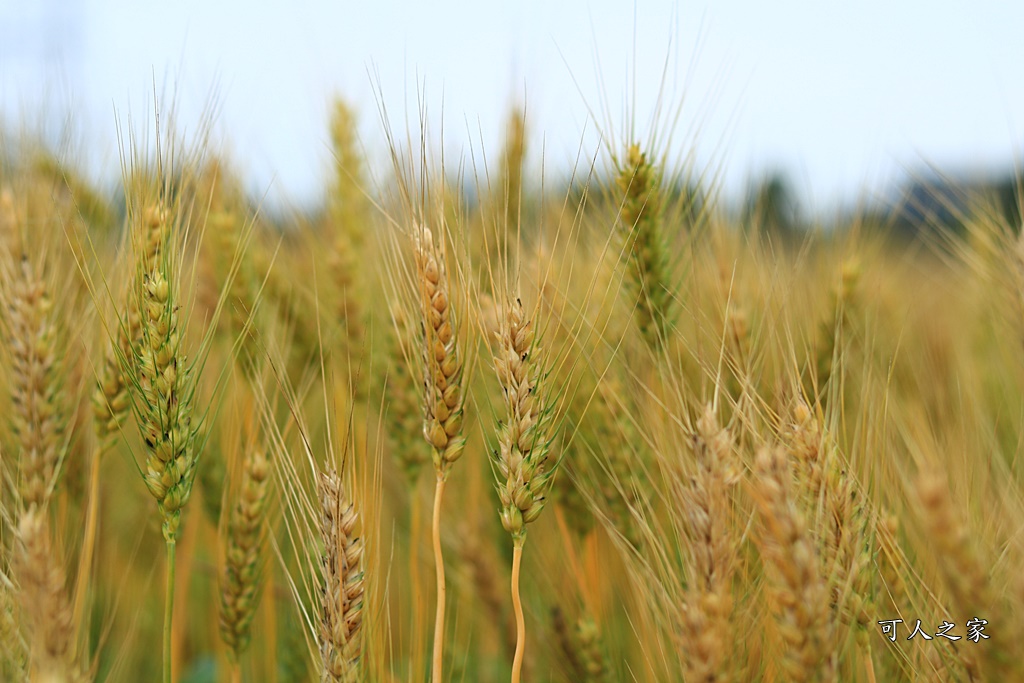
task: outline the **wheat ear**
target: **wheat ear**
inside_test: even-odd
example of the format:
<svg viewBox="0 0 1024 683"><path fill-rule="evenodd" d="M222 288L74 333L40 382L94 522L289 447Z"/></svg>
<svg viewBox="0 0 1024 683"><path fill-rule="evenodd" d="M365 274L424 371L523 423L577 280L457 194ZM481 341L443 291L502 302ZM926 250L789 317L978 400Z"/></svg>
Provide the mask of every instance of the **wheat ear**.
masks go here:
<svg viewBox="0 0 1024 683"><path fill-rule="evenodd" d="M801 682L833 679L828 660L829 630L829 601L828 588L819 573L813 544L808 534L804 518L797 509L793 497L790 467L782 450L764 447L756 455L754 494L765 532L762 549L773 582L772 601L777 617L778 632L784 643L784 653L781 665L787 680Z"/></svg>
<svg viewBox="0 0 1024 683"><path fill-rule="evenodd" d="M999 618L1002 628L993 632L980 656L983 671L979 671L979 663L969 655L962 655L961 659L972 681L984 673L987 680L1021 680L1021 661L1012 655L1013 648L1009 643L1018 641L1016 622L1003 600L998 599L991 580L991 574L972 540L968 527L963 523L955 509L950 491L943 477L935 473L920 475L915 490L922 505L929 539L941 560L939 564L947 587L957 607L972 618L994 613L989 619Z"/></svg>
<svg viewBox="0 0 1024 683"><path fill-rule="evenodd" d="M53 302L44 280L38 275L27 257L21 257L15 273L5 272L3 285L8 299L5 321L6 344L11 365L9 390L11 398L10 420L12 433L20 449L20 470L19 495L25 509L43 507L55 483L62 457L63 434L67 426L63 404L63 372L60 361L59 335Z"/></svg>
<svg viewBox="0 0 1024 683"><path fill-rule="evenodd" d="M323 671L321 681L325 683L354 683L359 680L360 632L362 624L364 591L362 565L363 545L355 535L357 516L353 506L348 500L341 478L335 470L319 473L318 492L321 510L320 531L324 547L321 565L321 616L319 638Z"/></svg>
<svg viewBox="0 0 1024 683"><path fill-rule="evenodd" d="M662 237L662 202L659 172L636 143L627 148L626 161L621 164L616 178L619 189L625 195L619 206L618 226L624 242L624 252L628 262L628 281L636 307L636 321L642 336L649 347L656 349L664 338L671 322L671 308L673 291L667 250Z"/></svg>
<svg viewBox="0 0 1024 683"><path fill-rule="evenodd" d="M34 507L23 514L18 524L18 553L16 565L23 611L31 631L30 681L83 681L87 679L75 662L74 629L73 615L65 590L65 573L53 551L45 510Z"/></svg>
<svg viewBox="0 0 1024 683"><path fill-rule="evenodd" d="M587 615L579 618L574 629L570 628L561 609L556 606L552 611L552 622L556 639L568 669L572 672L573 680L579 683L605 683L610 680L610 672L601 647L600 629L595 621Z"/></svg>
<svg viewBox="0 0 1024 683"><path fill-rule="evenodd" d="M270 466L264 451L252 447L246 453L240 490L228 522L225 561L221 584L220 632L222 639L229 647L236 666L241 655L249 645L251 623L259 603L262 584L263 552L267 530L266 519Z"/></svg>
<svg viewBox="0 0 1024 683"><path fill-rule="evenodd" d="M334 164L329 203L329 213L333 224L334 242L330 247L328 261L337 292L336 314L341 333L340 342L351 350L358 346L363 336L361 303L359 297L359 280L363 233L369 217L369 203L364 193L364 160L359 148L357 119L355 112L344 100L338 99L333 104L330 121L330 133Z"/></svg>
<svg viewBox="0 0 1024 683"><path fill-rule="evenodd" d="M692 449L696 462L696 471L680 492L687 523L686 530L690 547L692 576L687 589L682 616L681 649L684 653L685 679L712 683L731 680L729 653L730 626L732 611L732 584L739 544L732 527L732 502L729 491L740 479L730 433L719 426L713 410L709 405L697 423L692 439Z"/></svg>

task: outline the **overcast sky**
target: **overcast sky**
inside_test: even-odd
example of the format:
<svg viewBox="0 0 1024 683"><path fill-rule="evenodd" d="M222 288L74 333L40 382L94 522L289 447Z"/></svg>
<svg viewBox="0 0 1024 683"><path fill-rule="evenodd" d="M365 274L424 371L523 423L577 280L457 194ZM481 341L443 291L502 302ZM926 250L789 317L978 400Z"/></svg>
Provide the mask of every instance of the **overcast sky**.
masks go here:
<svg viewBox="0 0 1024 683"><path fill-rule="evenodd" d="M361 133L371 154L383 152L377 85L392 118L401 126L407 113L414 118L418 91L438 123L443 106L447 153L497 152L510 104L525 97L532 136L533 164L539 165L542 139L549 173L570 167L583 133L609 124L620 140L629 110L636 108L640 141L651 133L650 119L663 73L667 73L666 107L683 105L675 136L677 155L693 149L700 163L722 165L727 192L739 193L750 176L771 167L787 170L813 208L855 198L928 161L948 170L1013 167L1024 142L1024 39L1024 2L864 1L855 2L726 0L718 2L600 2L520 0L513 2L294 1L286 3L225 1L0 0L0 108L8 125L44 121L51 135L70 113L77 142L93 168L117 170L115 114L144 120L152 111L153 85L175 95L182 125L196 127L211 100L216 104L215 128L255 191L267 191L275 203L316 200L327 161L326 109L333 93L347 96L361 111Z"/></svg>

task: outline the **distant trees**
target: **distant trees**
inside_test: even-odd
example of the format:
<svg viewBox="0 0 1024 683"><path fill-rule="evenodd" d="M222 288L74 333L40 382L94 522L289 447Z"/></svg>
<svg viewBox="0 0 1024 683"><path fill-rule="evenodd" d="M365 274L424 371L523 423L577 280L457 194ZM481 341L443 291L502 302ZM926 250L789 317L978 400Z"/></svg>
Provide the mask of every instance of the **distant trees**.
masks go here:
<svg viewBox="0 0 1024 683"><path fill-rule="evenodd" d="M798 199L788 175L779 169L767 173L751 185L742 207L742 224L744 229L774 236L786 241L798 239L802 226L802 217Z"/></svg>

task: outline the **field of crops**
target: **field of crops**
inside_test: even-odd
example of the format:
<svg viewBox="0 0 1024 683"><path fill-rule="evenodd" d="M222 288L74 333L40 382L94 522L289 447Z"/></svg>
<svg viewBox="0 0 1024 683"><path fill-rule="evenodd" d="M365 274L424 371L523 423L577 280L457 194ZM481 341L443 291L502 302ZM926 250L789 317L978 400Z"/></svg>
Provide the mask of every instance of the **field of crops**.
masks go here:
<svg viewBox="0 0 1024 683"><path fill-rule="evenodd" d="M779 231L755 213L741 221L719 201L712 176L670 153L662 135L617 135L582 151L571 178L554 182L535 171L538 137L517 109L487 159L442 156L438 131L408 136L382 115L336 102L329 131L334 162L320 207L268 211L246 191L245 173L211 142L183 135L165 120L122 131L122 185L113 192L90 181L73 156L12 134L0 141L0 672L4 681L328 681L413 682L1024 681L1024 663L1014 653L1024 630L1024 472L1024 241L982 197L973 197L961 231L926 230L909 242L857 221L833 230ZM381 119L391 158L366 160L356 132L356 116Z"/></svg>

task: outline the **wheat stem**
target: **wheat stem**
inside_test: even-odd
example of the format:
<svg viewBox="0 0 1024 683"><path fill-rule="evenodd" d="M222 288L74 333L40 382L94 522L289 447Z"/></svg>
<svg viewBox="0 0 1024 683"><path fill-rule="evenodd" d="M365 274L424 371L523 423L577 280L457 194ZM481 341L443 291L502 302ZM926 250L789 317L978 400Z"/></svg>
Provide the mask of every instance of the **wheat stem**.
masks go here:
<svg viewBox="0 0 1024 683"><path fill-rule="evenodd" d="M442 475L438 474L435 490L432 525L432 535L436 574L437 592L434 639L433 648L432 681L438 683L442 680L442 664L446 595L446 588L445 573L440 535L441 513L441 507L445 485L445 479Z"/></svg>
<svg viewBox="0 0 1024 683"><path fill-rule="evenodd" d="M81 624L92 567L99 513L99 487L100 465L102 453L102 446L98 446L94 451L90 465L88 503L82 549L80 557L79 566L74 595L73 614L74 623ZM84 646L88 649L88 643Z"/></svg>
<svg viewBox="0 0 1024 683"><path fill-rule="evenodd" d="M524 539L518 540L514 543L511 579L511 588L513 605L515 614L517 639L511 677L511 683L519 683L523 665L525 645L525 623L519 589L519 579Z"/></svg>
<svg viewBox="0 0 1024 683"><path fill-rule="evenodd" d="M418 496L410 495L411 511L409 555L409 563L411 594L411 600L413 611L413 633L418 634L422 632L422 592L420 584L419 557L418 549L422 523L422 516L421 507ZM411 658L411 665L414 671L422 672L423 658L424 654L421 639L415 637L412 644L413 650Z"/></svg>
<svg viewBox="0 0 1024 683"><path fill-rule="evenodd" d="M868 650L863 654L864 659L866 674L869 683L877 683L877 680L874 668L873 660L871 655L870 644Z"/></svg>
<svg viewBox="0 0 1024 683"><path fill-rule="evenodd" d="M175 569L175 554L176 542L172 536L166 541L167 553L167 579L163 634L163 683L172 683L171 662L173 609L174 603Z"/></svg>

